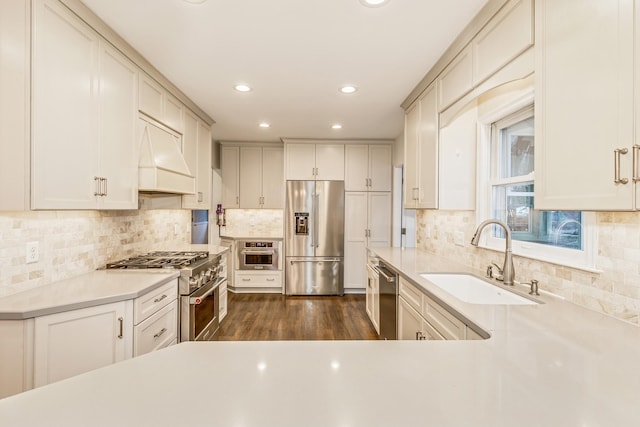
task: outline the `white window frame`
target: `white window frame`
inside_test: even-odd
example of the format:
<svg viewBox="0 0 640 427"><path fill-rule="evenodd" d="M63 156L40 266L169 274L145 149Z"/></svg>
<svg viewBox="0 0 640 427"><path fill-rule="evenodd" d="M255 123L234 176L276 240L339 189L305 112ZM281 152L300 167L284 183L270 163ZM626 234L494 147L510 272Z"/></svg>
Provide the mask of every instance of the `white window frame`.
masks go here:
<svg viewBox="0 0 640 427"><path fill-rule="evenodd" d="M534 104L533 86L505 98L498 107L480 113L478 120L478 165L477 194L478 206L476 211L477 223L492 218L492 186L497 183L492 181L492 160L491 156L498 153L492 153L492 125ZM597 272L595 265L597 250L597 239L596 216L594 212L583 212L583 228L582 232L583 246L582 250L571 249L523 241L513 240L512 245L513 254L524 257L584 270ZM490 228L482 233L478 247L504 252L506 239L493 237ZM529 180L534 181L535 171L525 177ZM500 184L507 184L510 179L499 179ZM517 182L521 182L523 177L518 177Z"/></svg>

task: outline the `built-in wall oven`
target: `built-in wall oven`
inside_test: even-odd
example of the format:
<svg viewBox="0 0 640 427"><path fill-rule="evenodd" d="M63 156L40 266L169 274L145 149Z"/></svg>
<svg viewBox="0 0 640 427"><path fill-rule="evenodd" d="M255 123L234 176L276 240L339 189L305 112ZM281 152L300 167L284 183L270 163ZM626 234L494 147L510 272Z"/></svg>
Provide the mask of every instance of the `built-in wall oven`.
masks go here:
<svg viewBox="0 0 640 427"><path fill-rule="evenodd" d="M280 270L280 246L281 242L277 240L239 240L237 243L237 265L239 270Z"/></svg>

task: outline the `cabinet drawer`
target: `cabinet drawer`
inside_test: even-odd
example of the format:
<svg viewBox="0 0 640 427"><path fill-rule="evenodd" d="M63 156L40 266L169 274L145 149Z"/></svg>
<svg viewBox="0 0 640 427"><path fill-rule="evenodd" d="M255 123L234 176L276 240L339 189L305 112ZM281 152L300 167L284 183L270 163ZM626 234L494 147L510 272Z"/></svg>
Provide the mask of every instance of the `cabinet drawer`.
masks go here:
<svg viewBox="0 0 640 427"><path fill-rule="evenodd" d="M177 300L174 299L171 303L153 314L141 323L134 327L134 356L138 356L146 353L166 347L176 342L177 334Z"/></svg>
<svg viewBox="0 0 640 427"><path fill-rule="evenodd" d="M438 304L425 295L424 299L423 316L445 339L465 339L465 324L458 319Z"/></svg>
<svg viewBox="0 0 640 427"><path fill-rule="evenodd" d="M400 277L399 288L399 295L403 297L408 304L413 308L420 313L424 312L423 311L422 306L422 301L423 293L414 286L404 279Z"/></svg>
<svg viewBox="0 0 640 427"><path fill-rule="evenodd" d="M134 324L138 324L158 310L175 300L177 297L177 279L176 279L134 300Z"/></svg>
<svg viewBox="0 0 640 427"><path fill-rule="evenodd" d="M281 272L276 272L274 273L268 273L262 274L252 273L248 274L244 273L236 273L235 287L239 288L244 287L260 287L269 288L282 286L282 276Z"/></svg>

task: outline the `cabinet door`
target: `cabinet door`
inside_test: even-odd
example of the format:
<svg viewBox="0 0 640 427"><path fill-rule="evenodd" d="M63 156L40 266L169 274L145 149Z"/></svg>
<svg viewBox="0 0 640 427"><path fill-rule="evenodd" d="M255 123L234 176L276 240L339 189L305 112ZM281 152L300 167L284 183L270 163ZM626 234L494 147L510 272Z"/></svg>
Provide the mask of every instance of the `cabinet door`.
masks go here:
<svg viewBox="0 0 640 427"><path fill-rule="evenodd" d="M198 156L196 182L197 189L196 193L199 209L211 209L212 185L212 179L213 175L212 166L212 149L211 130L209 125L202 121L198 121Z"/></svg>
<svg viewBox="0 0 640 427"><path fill-rule="evenodd" d="M263 147L262 152L262 191L263 203L262 207L268 209L284 209L284 151L282 147Z"/></svg>
<svg viewBox="0 0 640 427"><path fill-rule="evenodd" d="M344 169L344 145L340 144L317 144L315 147L316 180L345 180Z"/></svg>
<svg viewBox="0 0 640 427"><path fill-rule="evenodd" d="M369 188L369 147L366 145L345 145L345 191L367 191Z"/></svg>
<svg viewBox="0 0 640 427"><path fill-rule="evenodd" d="M37 387L118 362L128 357L127 350L131 351L132 333L133 326L130 306L125 302L119 302L39 317L35 319L34 336L34 386Z"/></svg>
<svg viewBox="0 0 640 427"><path fill-rule="evenodd" d="M386 247L391 246L391 207L392 205L391 192L371 192L367 194L368 199L367 206L368 213L367 218L368 238L367 247Z"/></svg>
<svg viewBox="0 0 640 427"><path fill-rule="evenodd" d="M344 287L348 289L364 289L366 284L366 265L367 259L366 255L367 227L367 204L368 198L366 192L345 192L345 225L344 229L345 239L344 272Z"/></svg>
<svg viewBox="0 0 640 427"><path fill-rule="evenodd" d="M423 319L419 313L414 309L400 296L398 299L398 340L414 340L419 339L419 333L422 333L422 327Z"/></svg>
<svg viewBox="0 0 640 427"><path fill-rule="evenodd" d="M166 92L164 100L164 112L163 116L164 118L163 123L175 130L181 133L183 132L183 118L184 108L182 103L176 98Z"/></svg>
<svg viewBox="0 0 640 427"><path fill-rule="evenodd" d="M198 188L199 184L198 169L199 158L198 153L198 118L189 111L185 111L184 117L183 150L184 159L189 169L196 177L196 194L192 195L186 195L182 196L182 208L198 209Z"/></svg>
<svg viewBox="0 0 640 427"><path fill-rule="evenodd" d="M95 176L98 172L98 142L97 138L98 118L97 88L98 84L98 36L57 1L35 2L34 10L32 122L32 209L94 209L97 204Z"/></svg>
<svg viewBox="0 0 640 427"><path fill-rule="evenodd" d="M371 145L369 148L369 163L368 167L369 171L369 191L391 191L392 187L392 150L390 145Z"/></svg>
<svg viewBox="0 0 640 427"><path fill-rule="evenodd" d="M417 158L418 164L417 168L418 172L418 200L416 208L438 208L438 161L438 109L437 94L434 85L427 89L423 96L419 99L420 108L419 125L418 123L419 135L419 145Z"/></svg>
<svg viewBox="0 0 640 427"><path fill-rule="evenodd" d="M535 132L536 136L535 163L535 208L547 210L633 210L632 159L632 144L634 133L634 80L634 3L626 0L541 0L536 3L536 70ZM628 147L627 155L620 154L620 177L629 179L629 184L614 183L614 150Z"/></svg>
<svg viewBox="0 0 640 427"><path fill-rule="evenodd" d="M240 163L239 147L228 147L222 146L221 151L221 169L222 191L222 204L224 208L240 208L239 191L239 161Z"/></svg>
<svg viewBox="0 0 640 427"><path fill-rule="evenodd" d="M404 209L416 208L418 203L418 161L419 133L420 103L416 102L405 114L404 143L404 161L403 200Z"/></svg>
<svg viewBox="0 0 640 427"><path fill-rule="evenodd" d="M239 167L240 181L239 193L240 201L240 208L247 209L258 208L262 207L262 147L240 147L240 169Z"/></svg>
<svg viewBox="0 0 640 427"><path fill-rule="evenodd" d="M306 144L290 143L285 146L286 154L286 180L315 180L315 146L312 144Z"/></svg>
<svg viewBox="0 0 640 427"><path fill-rule="evenodd" d="M137 209L138 203L138 154L136 146L137 105L138 83L138 71L136 66L118 51L106 42L101 42L99 60L100 68L99 91L99 158L100 164L99 175L106 178L106 196L99 198L99 209Z"/></svg>
<svg viewBox="0 0 640 427"><path fill-rule="evenodd" d="M473 73L472 50L470 46L459 53L449 65L442 72L438 80L438 105L441 111L445 109L463 96L473 88Z"/></svg>
<svg viewBox="0 0 640 427"><path fill-rule="evenodd" d="M140 73L139 92L139 110L151 117L161 122L164 122L164 117L163 108L165 93L164 89L154 80L149 76L144 73Z"/></svg>

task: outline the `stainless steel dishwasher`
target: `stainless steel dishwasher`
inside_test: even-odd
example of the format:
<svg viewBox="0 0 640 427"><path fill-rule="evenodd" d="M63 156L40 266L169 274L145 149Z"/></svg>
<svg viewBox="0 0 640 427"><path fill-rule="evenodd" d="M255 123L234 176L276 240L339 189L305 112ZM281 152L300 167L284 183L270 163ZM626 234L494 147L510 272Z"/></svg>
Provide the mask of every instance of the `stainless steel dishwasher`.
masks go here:
<svg viewBox="0 0 640 427"><path fill-rule="evenodd" d="M380 297L379 301L380 317L380 339L397 340L397 310L398 280L397 273L390 269L381 262L377 267L379 278L379 287Z"/></svg>

